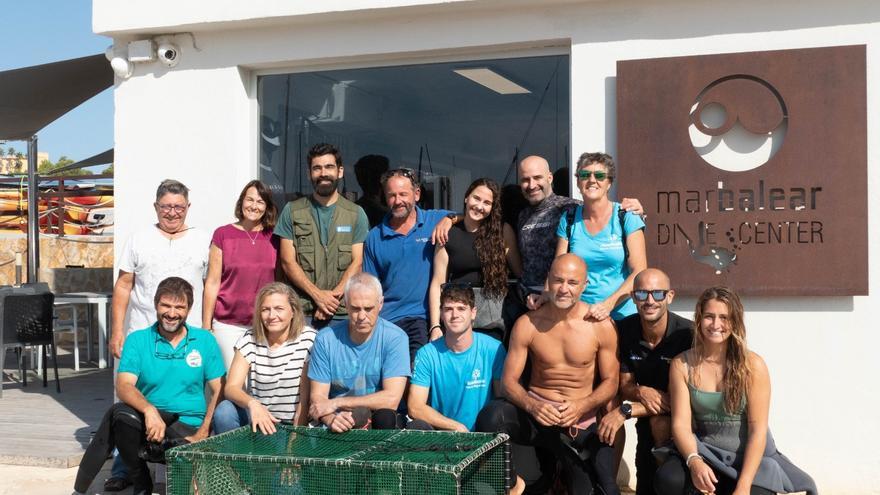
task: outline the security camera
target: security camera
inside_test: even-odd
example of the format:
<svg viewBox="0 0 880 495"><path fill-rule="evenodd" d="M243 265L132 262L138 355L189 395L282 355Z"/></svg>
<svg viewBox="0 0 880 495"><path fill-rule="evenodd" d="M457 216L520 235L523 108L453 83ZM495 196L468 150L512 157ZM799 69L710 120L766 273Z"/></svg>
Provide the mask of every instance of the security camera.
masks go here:
<svg viewBox="0 0 880 495"><path fill-rule="evenodd" d="M180 49L176 44L170 43L162 43L158 46L157 55L160 62L169 67L174 67L179 63L180 55Z"/></svg>

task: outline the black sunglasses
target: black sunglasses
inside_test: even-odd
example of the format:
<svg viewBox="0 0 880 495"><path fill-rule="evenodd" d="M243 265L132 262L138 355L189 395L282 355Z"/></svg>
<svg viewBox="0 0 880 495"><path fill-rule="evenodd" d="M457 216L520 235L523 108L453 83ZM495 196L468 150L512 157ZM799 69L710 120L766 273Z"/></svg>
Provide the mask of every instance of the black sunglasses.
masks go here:
<svg viewBox="0 0 880 495"><path fill-rule="evenodd" d="M385 172L381 176L380 180L383 185L392 177L399 176L405 177L411 181L414 187L418 187L419 183L418 176L415 170L409 168L401 167L403 168L392 169Z"/></svg>
<svg viewBox="0 0 880 495"><path fill-rule="evenodd" d="M188 336L184 337L184 346L175 350L170 353L159 350L160 339L158 332L155 341L154 354L157 359L170 360L182 359L187 355L189 338Z"/></svg>
<svg viewBox="0 0 880 495"><path fill-rule="evenodd" d="M650 294L653 299L658 302L664 300L668 294L669 290L635 290L632 292L633 298L637 301L642 302L646 301L649 295Z"/></svg>

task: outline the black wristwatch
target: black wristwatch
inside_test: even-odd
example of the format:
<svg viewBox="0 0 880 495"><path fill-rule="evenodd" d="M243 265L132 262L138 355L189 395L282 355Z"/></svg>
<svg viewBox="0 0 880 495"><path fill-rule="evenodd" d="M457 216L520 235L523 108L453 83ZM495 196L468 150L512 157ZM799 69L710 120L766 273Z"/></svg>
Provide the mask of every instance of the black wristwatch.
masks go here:
<svg viewBox="0 0 880 495"><path fill-rule="evenodd" d="M621 413L625 418L626 420L631 419L632 415L632 405L629 403L622 403L619 408Z"/></svg>

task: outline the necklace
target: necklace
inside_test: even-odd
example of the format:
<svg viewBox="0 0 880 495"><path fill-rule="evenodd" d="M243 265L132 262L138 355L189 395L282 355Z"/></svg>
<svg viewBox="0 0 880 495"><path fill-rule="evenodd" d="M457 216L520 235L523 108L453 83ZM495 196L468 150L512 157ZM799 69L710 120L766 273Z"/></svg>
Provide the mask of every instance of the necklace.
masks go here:
<svg viewBox="0 0 880 495"><path fill-rule="evenodd" d="M261 231L263 230L261 225L258 223L255 225L253 227L254 236L252 237L249 230L241 223L239 222L232 225L244 232L250 241L252 245L256 245L256 241L259 236Z"/></svg>

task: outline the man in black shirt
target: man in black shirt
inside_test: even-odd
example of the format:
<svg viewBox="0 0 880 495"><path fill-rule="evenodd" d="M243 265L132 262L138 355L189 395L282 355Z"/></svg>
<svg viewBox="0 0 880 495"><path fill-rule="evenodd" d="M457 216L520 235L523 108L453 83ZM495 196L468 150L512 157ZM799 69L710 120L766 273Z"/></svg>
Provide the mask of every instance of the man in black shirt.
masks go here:
<svg viewBox="0 0 880 495"><path fill-rule="evenodd" d="M657 466L651 450L656 445L664 443L670 439L671 429L668 383L670 362L675 356L691 347L693 322L668 311L668 306L675 297L668 276L660 270L649 268L639 273L634 280L632 298L636 305L638 313L625 318L619 323L620 397L623 403L602 418L599 428L600 440L612 444L618 431L626 419L633 417L638 418L636 425L637 437L636 459L637 495L654 494L653 479Z"/></svg>

